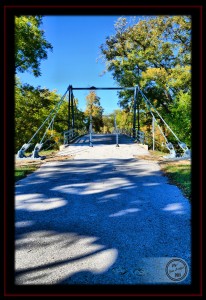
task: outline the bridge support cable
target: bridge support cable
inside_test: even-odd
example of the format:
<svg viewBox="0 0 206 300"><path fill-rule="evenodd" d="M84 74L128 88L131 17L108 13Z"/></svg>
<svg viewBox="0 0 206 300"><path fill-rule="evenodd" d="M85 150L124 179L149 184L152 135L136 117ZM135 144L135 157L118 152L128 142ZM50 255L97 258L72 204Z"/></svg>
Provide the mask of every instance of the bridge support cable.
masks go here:
<svg viewBox="0 0 206 300"><path fill-rule="evenodd" d="M179 139L169 126L162 117L159 113L151 103L142 91L140 89L140 92L145 101L149 104L150 108L151 106L157 114L166 126L178 141L180 142L180 141Z"/></svg>
<svg viewBox="0 0 206 300"><path fill-rule="evenodd" d="M156 123L160 131L166 142L167 144L168 142L168 140L163 132L156 119L148 104L146 102L146 107L147 107L150 113L151 114L153 119Z"/></svg>
<svg viewBox="0 0 206 300"><path fill-rule="evenodd" d="M162 130L157 121L153 113L150 108L150 104L149 106L148 102L145 102L146 106L148 109L151 115L152 115L152 119L154 123L152 124L155 124L156 123L160 131L160 132L164 138L166 142L165 144L167 149L169 150L170 154L167 156L163 156L166 158L174 158L176 157L176 153L173 145L171 142L169 142ZM154 146L154 142L153 140L153 144Z"/></svg>
<svg viewBox="0 0 206 300"><path fill-rule="evenodd" d="M27 158L27 156L25 156L25 152L32 144L31 142L36 136L46 123L48 121L49 121L51 117L51 121L49 123L48 127L47 127L42 139L41 140L39 144L38 142L35 146L31 156L28 157L31 158L42 158L42 157L38 155L38 153L42 147L43 145L43 141L49 128L50 128L53 123L57 113L60 107L63 102L68 91L68 88L60 100L50 112L48 116L37 130L29 141L29 142L24 144L17 153L17 158Z"/></svg>
<svg viewBox="0 0 206 300"><path fill-rule="evenodd" d="M163 133L160 127L157 122L156 117L155 119L153 112L152 114L151 108L152 108L162 121L173 135L176 139L180 148L182 149L184 153L183 152L182 158L190 158L191 156L190 148L189 150L185 143L181 142L179 138L177 136L169 126L159 113L151 103L142 91L139 89L140 92L146 105L148 109L152 115L160 131L164 137L166 141L166 143L165 145L170 152L171 153L167 156L164 157L167 158L173 158L177 157L177 156L176 152L172 143L168 141L166 137Z"/></svg>
<svg viewBox="0 0 206 300"><path fill-rule="evenodd" d="M156 119L152 113L151 113L153 117L154 126L155 124L156 123L162 135L165 139L166 143L165 144L166 148L169 150L170 154L167 156L163 156L166 158L175 158L176 156L176 152L172 143L168 141L168 140L164 134ZM154 147L154 136L153 138L153 149Z"/></svg>

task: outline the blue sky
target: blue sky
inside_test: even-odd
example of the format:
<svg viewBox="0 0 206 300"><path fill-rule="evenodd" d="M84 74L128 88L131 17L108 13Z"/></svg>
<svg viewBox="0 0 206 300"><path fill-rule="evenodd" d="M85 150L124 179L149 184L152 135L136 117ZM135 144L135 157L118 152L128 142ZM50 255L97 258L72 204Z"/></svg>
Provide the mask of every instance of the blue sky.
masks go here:
<svg viewBox="0 0 206 300"><path fill-rule="evenodd" d="M46 40L52 44L53 48L53 52L49 51L47 60L41 61L41 76L37 78L27 72L17 74L23 83L28 83L36 87L38 86L45 87L51 90L57 90L57 93L63 95L70 84L74 87L88 87L92 86L99 87L115 87L117 85L113 79L111 73L107 73L102 76L99 76L105 68L105 63L96 60L100 55L100 45L106 41L106 37L115 33L114 24L120 16L72 16L44 16L43 21L42 28L45 32ZM119 109L117 91L97 91L97 94L100 98L101 105L103 106L105 114L110 113L115 109ZM83 110L85 109L86 100L85 99L89 92L88 90L83 91L74 91L74 95L79 101L79 108Z"/></svg>

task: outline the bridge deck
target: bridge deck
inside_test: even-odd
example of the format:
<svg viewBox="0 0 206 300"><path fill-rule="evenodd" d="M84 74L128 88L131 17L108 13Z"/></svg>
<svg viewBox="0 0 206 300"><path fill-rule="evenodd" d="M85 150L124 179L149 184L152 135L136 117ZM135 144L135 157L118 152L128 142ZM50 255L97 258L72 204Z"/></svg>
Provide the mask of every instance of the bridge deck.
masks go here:
<svg viewBox="0 0 206 300"><path fill-rule="evenodd" d="M89 135L86 135L77 139L74 143L67 146L61 151L57 154L62 156L67 155L75 155L75 158L87 159L96 158L96 159L100 158L132 158L136 154L143 154L149 155L146 144L145 146L138 144L134 143L131 138L123 134L119 135L118 142L119 147L116 147L116 136L113 134L96 134L92 136L92 143L93 147L89 147L90 143L89 142Z"/></svg>

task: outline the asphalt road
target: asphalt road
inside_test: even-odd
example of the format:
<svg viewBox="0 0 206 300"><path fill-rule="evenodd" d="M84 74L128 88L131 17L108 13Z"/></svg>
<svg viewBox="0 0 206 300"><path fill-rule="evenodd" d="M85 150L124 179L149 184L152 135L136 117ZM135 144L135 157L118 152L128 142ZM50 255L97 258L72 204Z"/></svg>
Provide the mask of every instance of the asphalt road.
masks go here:
<svg viewBox="0 0 206 300"><path fill-rule="evenodd" d="M16 183L15 210L15 276L17 285L56 284L74 285L79 284L91 285L102 284L189 284L191 280L191 231L190 222L191 218L190 203L176 186L169 184L167 179L162 173L157 163L140 159L134 159L134 155L150 153L140 145L134 143L127 137L119 136L119 147L116 147L115 135L94 135L93 140L93 147L89 147L88 136L83 137L74 144L61 151L59 155L73 154L73 160L45 163L37 171Z"/></svg>

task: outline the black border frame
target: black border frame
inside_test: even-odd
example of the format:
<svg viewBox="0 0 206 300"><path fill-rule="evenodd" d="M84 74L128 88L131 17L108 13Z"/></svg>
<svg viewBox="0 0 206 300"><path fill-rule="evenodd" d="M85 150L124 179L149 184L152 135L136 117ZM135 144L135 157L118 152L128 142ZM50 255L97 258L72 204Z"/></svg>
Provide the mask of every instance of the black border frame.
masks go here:
<svg viewBox="0 0 206 300"><path fill-rule="evenodd" d="M11 296L105 296L194 296L202 296L202 185L202 66L203 60L202 53L203 41L202 43L203 13L203 5L146 5L94 5L42 5L37 3L33 5L17 5L13 4L4 6L4 179L4 259L5 263L4 268L4 296ZM192 138L193 148L192 157L192 248L192 277L193 281L191 285L165 285L109 286L78 286L36 286L15 286L13 283L14 272L13 268L14 264L14 253L10 250L14 248L14 224L14 205L14 179L13 175L14 163L14 140L11 138L14 134L14 123L13 119L14 111L14 88L14 66L14 56L10 48L14 49L14 28L13 17L18 14L67 15L124 15L169 14L192 15L192 94L193 98L192 107L192 125L193 129ZM199 147L193 147L198 143Z"/></svg>

